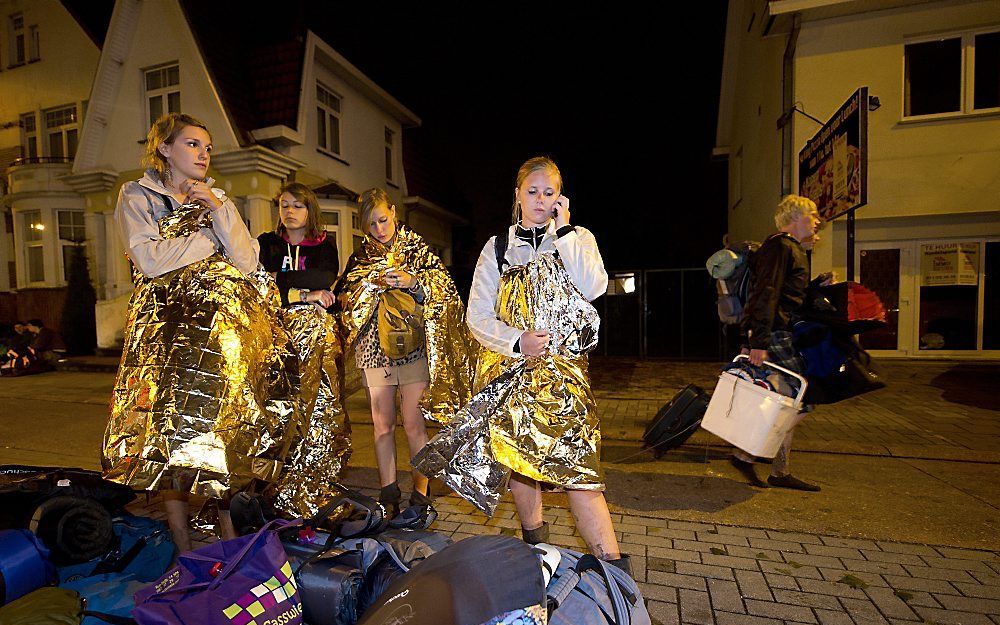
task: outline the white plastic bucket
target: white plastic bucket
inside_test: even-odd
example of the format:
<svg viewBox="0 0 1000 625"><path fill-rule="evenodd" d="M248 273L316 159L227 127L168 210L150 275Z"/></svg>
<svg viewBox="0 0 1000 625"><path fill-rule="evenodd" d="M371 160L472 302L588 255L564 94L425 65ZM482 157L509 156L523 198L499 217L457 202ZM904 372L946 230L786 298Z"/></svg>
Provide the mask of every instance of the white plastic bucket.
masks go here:
<svg viewBox="0 0 1000 625"><path fill-rule="evenodd" d="M774 458L784 438L803 418L802 401L808 384L801 375L777 365L764 361L766 366L795 377L801 382L797 397L792 398L757 385L728 372L722 372L701 424L705 429L748 453L758 457ZM748 357L740 354L734 361Z"/></svg>

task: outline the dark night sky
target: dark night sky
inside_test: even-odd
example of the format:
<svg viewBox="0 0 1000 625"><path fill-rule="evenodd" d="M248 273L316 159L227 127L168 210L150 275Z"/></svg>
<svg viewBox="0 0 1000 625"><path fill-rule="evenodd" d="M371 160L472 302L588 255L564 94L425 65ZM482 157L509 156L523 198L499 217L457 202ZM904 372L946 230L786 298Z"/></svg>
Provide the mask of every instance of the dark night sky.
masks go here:
<svg viewBox="0 0 1000 625"><path fill-rule="evenodd" d="M724 34L726 2L708 0L691 15L646 12L645 5L622 3L587 6L510 4L495 8L482 3L433 7L431 3L412 3L401 9L346 9L340 4L306 3L305 23L326 37L330 44L422 118L423 125L416 138L438 156L458 192L468 200L475 231L470 245L473 263L486 238L508 224L514 176L521 161L536 154L550 154L562 169L574 221L594 230L609 268L698 266L718 247L725 228L726 165L709 161L714 139Z"/></svg>

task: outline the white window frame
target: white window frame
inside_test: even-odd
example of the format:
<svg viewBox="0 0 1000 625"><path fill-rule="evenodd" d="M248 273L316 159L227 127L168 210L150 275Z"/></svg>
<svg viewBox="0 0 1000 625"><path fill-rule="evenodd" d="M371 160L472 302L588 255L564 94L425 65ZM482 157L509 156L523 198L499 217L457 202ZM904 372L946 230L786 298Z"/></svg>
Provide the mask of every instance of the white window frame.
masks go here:
<svg viewBox="0 0 1000 625"><path fill-rule="evenodd" d="M39 158L43 153L40 138L38 118L37 112L34 111L20 115L21 129L22 138L21 142L22 150L22 157L28 159ZM34 154L31 153L30 144L32 140L34 143ZM33 128L29 131L27 121L31 120Z"/></svg>
<svg viewBox="0 0 1000 625"><path fill-rule="evenodd" d="M59 134L60 138L62 157L71 160L75 157L75 149L79 143L80 129L82 125L80 122L79 107L78 103L74 103L42 110L39 120L44 127L44 139L41 143L46 156L53 157L50 136ZM70 121L49 127L48 115L53 113L62 112L71 109ZM75 145L71 146L69 139L71 132L76 134Z"/></svg>
<svg viewBox="0 0 1000 625"><path fill-rule="evenodd" d="M17 12L9 15L7 24L8 40L8 68L19 66L27 63L28 59L28 45L23 12ZM17 21L19 20L20 25L16 26Z"/></svg>
<svg viewBox="0 0 1000 625"><path fill-rule="evenodd" d="M395 165L395 140L396 132L387 126L384 128L385 138L385 158L386 178L387 182L396 183L396 178L395 174L397 169Z"/></svg>
<svg viewBox="0 0 1000 625"><path fill-rule="evenodd" d="M317 135L317 149L321 152L338 157L343 157L343 128L342 119L344 98L338 92L317 80L316 85ZM320 90L324 91L337 101L339 110L335 110L332 106L320 100ZM337 129L337 144L335 149L330 145L332 141L331 130L335 125ZM323 141L326 145L320 143L320 129L324 130ZM321 127L320 119L324 120Z"/></svg>
<svg viewBox="0 0 1000 625"><path fill-rule="evenodd" d="M144 128L149 128L155 120L152 115L153 110L152 101L156 100L160 101L160 113L157 117L170 112L181 112L182 100L182 92L179 67L179 62L175 61L142 69L142 81L145 122ZM149 76L154 73L162 73L164 77L163 84L159 87L152 89L147 88ZM169 83L170 69L176 69L177 83ZM171 99L172 95L176 95L176 107L171 108Z"/></svg>
<svg viewBox="0 0 1000 625"><path fill-rule="evenodd" d="M979 35L991 34L1000 32L995 26L978 29L950 32L918 37L908 38L903 41L901 71L901 122L936 120L1000 114L1000 106L981 109L974 109L975 45L975 37ZM908 94L906 46L911 45L946 40L959 38L961 50L960 95L959 111L914 115L906 115Z"/></svg>
<svg viewBox="0 0 1000 625"><path fill-rule="evenodd" d="M27 62L30 63L35 62L40 60L40 38L38 26L36 23L28 27L27 50Z"/></svg>

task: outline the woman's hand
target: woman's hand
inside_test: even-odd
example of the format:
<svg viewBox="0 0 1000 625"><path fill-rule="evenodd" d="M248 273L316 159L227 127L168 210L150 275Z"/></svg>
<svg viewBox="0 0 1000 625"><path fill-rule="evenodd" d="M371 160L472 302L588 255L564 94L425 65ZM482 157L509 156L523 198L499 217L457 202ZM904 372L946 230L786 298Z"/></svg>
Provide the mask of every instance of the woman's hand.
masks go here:
<svg viewBox="0 0 1000 625"><path fill-rule="evenodd" d="M561 194L552 207L553 209L553 216L555 220L555 224L557 229L570 224L569 198Z"/></svg>
<svg viewBox="0 0 1000 625"><path fill-rule="evenodd" d="M306 302L319 304L325 308L328 308L333 305L335 298L332 292L328 290L313 290L308 292L302 297L302 301Z"/></svg>
<svg viewBox="0 0 1000 625"><path fill-rule="evenodd" d="M179 190L186 195L186 203L197 202L213 210L216 210L222 207L222 202L212 191L210 186L203 181L192 179L188 179L179 184Z"/></svg>
<svg viewBox="0 0 1000 625"><path fill-rule="evenodd" d="M545 353L549 344L549 333L546 331L524 331L519 339L520 353L526 356L538 356Z"/></svg>
<svg viewBox="0 0 1000 625"><path fill-rule="evenodd" d="M383 274L387 285L391 288L412 289L417 283L416 277L400 269L390 269Z"/></svg>

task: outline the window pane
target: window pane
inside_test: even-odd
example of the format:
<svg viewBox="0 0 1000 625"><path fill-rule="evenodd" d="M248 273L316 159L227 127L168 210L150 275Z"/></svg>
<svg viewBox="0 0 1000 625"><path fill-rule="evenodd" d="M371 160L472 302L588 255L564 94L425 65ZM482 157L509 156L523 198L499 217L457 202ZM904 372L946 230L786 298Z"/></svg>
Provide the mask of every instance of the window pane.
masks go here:
<svg viewBox="0 0 1000 625"><path fill-rule="evenodd" d="M149 97L150 127L158 119L162 116L163 112L162 96L155 96L150 98Z"/></svg>
<svg viewBox="0 0 1000 625"><path fill-rule="evenodd" d="M338 154L341 152L340 145L340 136L339 119L331 115L329 119L330 133L330 150Z"/></svg>
<svg viewBox="0 0 1000 625"><path fill-rule="evenodd" d="M27 114L21 116L23 127L25 132L33 132L36 130L35 115L33 114Z"/></svg>
<svg viewBox="0 0 1000 625"><path fill-rule="evenodd" d="M40 222L40 211L28 211L23 214L23 237L26 242L39 241L42 237L42 231L38 229Z"/></svg>
<svg viewBox="0 0 1000 625"><path fill-rule="evenodd" d="M962 57L961 39L955 39L905 45L906 67L906 103L905 112L906 116L961 111L961 79Z"/></svg>
<svg viewBox="0 0 1000 625"><path fill-rule="evenodd" d="M317 120L318 134L317 138L319 147L327 148L327 139L326 116L325 110L321 108L317 108Z"/></svg>
<svg viewBox="0 0 1000 625"><path fill-rule="evenodd" d="M357 230L361 229L360 217L358 213L352 213L352 228Z"/></svg>
<svg viewBox="0 0 1000 625"><path fill-rule="evenodd" d="M385 140L386 144L391 145L393 141L393 133L390 129L386 128L385 129Z"/></svg>
<svg viewBox="0 0 1000 625"><path fill-rule="evenodd" d="M151 70L146 72L146 90L149 91L161 88L163 86L162 82L162 72L159 70Z"/></svg>
<svg viewBox="0 0 1000 625"><path fill-rule="evenodd" d="M25 38L23 33L15 36L15 63L18 64L24 63L26 59L25 52Z"/></svg>
<svg viewBox="0 0 1000 625"><path fill-rule="evenodd" d="M1000 32L975 36L975 57L974 108L978 109L1000 107Z"/></svg>
<svg viewBox="0 0 1000 625"><path fill-rule="evenodd" d="M45 280L44 267L44 259L42 246L27 247L28 282L42 282Z"/></svg>
<svg viewBox="0 0 1000 625"><path fill-rule="evenodd" d="M385 150L385 164L386 180L393 180L392 159L392 151L390 147L386 145Z"/></svg>
<svg viewBox="0 0 1000 625"><path fill-rule="evenodd" d="M78 139L78 130L74 128L66 130L66 149L68 157L73 158L77 149Z"/></svg>
<svg viewBox="0 0 1000 625"><path fill-rule="evenodd" d="M165 69L166 77L165 86L173 86L179 84L179 66L175 65Z"/></svg>
<svg viewBox="0 0 1000 625"><path fill-rule="evenodd" d="M27 156L30 158L37 158L38 155L37 150L37 137L29 137L27 141Z"/></svg>
<svg viewBox="0 0 1000 625"><path fill-rule="evenodd" d="M167 95L168 105L168 112L173 113L177 113L181 112L180 96L180 92L172 92Z"/></svg>
<svg viewBox="0 0 1000 625"><path fill-rule="evenodd" d="M339 226L339 215L337 212L329 211L322 211L322 221L324 225L329 226Z"/></svg>
<svg viewBox="0 0 1000 625"><path fill-rule="evenodd" d="M55 133L50 133L48 142L49 148L49 156L52 157L60 158L64 156L63 145L63 133L57 132Z"/></svg>

